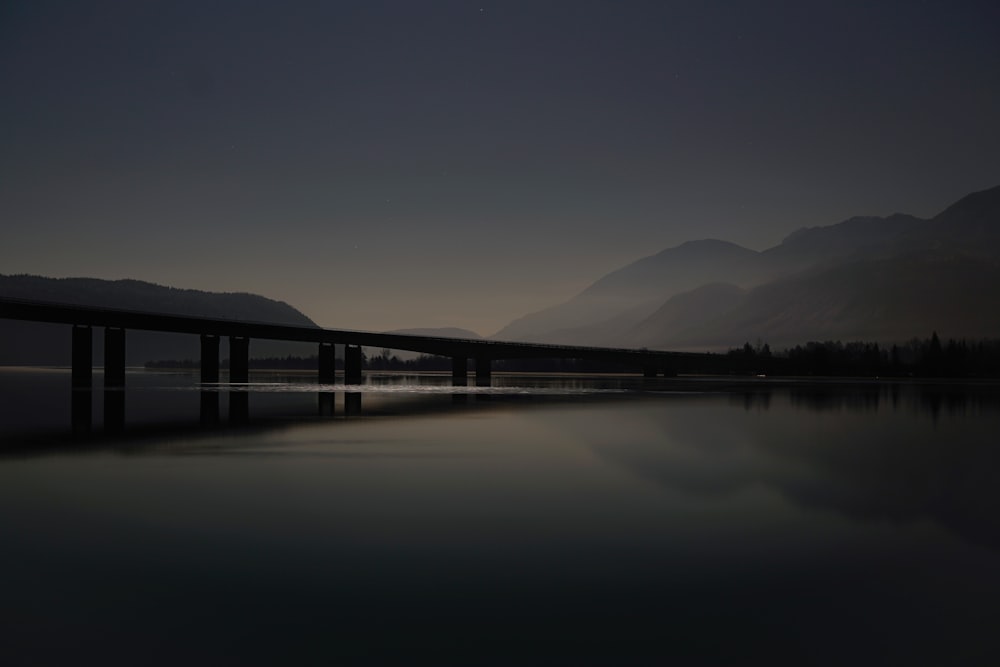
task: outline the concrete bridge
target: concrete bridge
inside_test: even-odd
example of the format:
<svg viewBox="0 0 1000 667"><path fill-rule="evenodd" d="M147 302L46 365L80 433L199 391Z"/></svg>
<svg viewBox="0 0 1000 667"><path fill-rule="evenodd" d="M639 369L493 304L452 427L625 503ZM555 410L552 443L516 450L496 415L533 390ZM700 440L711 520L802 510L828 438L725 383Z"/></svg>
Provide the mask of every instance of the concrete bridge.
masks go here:
<svg viewBox="0 0 1000 667"><path fill-rule="evenodd" d="M711 355L660 351L527 343L396 334L196 317L0 298L0 318L72 325L72 381L74 388L91 386L93 327L102 327L104 338L104 382L106 387L124 386L125 371L126 331L133 330L194 334L201 339L201 381L206 384L219 382L219 345L222 337L229 337L230 361L229 382L236 383L248 382L250 341L256 339L315 343L318 347L318 375L321 383L333 383L335 375L334 344L345 345L344 384L360 384L362 380L362 347L366 346L445 356L452 358L452 380L456 386L466 386L470 359L474 360L477 386L490 385L493 361L515 359L577 359L612 363L654 377L658 374L672 375L704 364Z"/></svg>

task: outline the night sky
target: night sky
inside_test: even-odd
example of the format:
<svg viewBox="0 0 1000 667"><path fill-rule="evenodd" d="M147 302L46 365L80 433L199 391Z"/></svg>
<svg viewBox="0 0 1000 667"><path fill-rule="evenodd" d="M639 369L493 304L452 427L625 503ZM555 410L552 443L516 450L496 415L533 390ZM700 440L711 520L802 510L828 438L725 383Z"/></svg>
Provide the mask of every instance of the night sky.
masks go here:
<svg viewBox="0 0 1000 667"><path fill-rule="evenodd" d="M0 4L0 273L142 279L178 287L258 293L291 303L325 326L366 329L461 325L487 335L524 313L565 300L608 271L683 241L715 237L763 250L799 227L831 224L855 215L933 215L966 193L1000 185L1000 3L947 0L838 2L574 1L138 2L8 0Z"/></svg>

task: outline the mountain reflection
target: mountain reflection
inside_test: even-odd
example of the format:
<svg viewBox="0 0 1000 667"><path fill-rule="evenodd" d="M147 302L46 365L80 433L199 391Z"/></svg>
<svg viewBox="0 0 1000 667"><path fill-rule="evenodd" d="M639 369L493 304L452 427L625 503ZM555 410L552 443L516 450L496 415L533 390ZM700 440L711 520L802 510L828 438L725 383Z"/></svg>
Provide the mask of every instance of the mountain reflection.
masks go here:
<svg viewBox="0 0 1000 667"><path fill-rule="evenodd" d="M1000 550L1000 488L995 483L995 471L1000 468L1000 450L994 440L1000 429L1000 404L995 390L973 391L956 387L868 387L858 391L799 389L773 394L756 392L730 396L730 404L743 405L744 410L719 420L709 401L689 398L685 409L656 412L637 412L632 416L661 433L658 439L590 440L592 449L602 458L660 486L694 496L731 496L764 486L804 509L833 511L856 522L917 525L927 520L972 543ZM590 436L581 430L575 434L586 442ZM766 420L757 416L760 411L770 411Z"/></svg>

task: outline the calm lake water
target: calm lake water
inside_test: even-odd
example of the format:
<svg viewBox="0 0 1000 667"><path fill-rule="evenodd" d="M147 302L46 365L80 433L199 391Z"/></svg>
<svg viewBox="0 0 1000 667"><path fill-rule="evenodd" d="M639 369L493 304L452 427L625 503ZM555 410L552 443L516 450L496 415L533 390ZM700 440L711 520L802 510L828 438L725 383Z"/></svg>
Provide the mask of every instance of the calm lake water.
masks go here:
<svg viewBox="0 0 1000 667"><path fill-rule="evenodd" d="M602 378L494 377L494 388L453 391L444 377L372 377L362 391L346 398L341 385L320 394L309 376L255 375L253 385L200 391L192 374L129 373L124 399L98 391L72 402L68 371L0 370L0 634L3 664L315 665L998 665L1000 660L1000 388L988 385L730 383Z"/></svg>

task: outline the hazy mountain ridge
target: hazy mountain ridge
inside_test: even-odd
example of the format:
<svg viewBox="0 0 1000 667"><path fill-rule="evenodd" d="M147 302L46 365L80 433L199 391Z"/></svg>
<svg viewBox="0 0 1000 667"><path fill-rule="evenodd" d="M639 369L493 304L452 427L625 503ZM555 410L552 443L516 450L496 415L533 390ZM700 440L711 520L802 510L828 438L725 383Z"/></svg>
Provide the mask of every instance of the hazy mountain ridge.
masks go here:
<svg viewBox="0 0 1000 667"><path fill-rule="evenodd" d="M1000 301L1000 187L969 194L929 220L899 213L885 217L855 217L834 225L798 229L776 246L759 253L721 241L689 242L642 259L603 277L568 302L519 318L495 336L552 342L675 349L721 349L759 338L778 345L833 339L905 340L935 330L952 337L989 337L1000 331L995 305Z"/></svg>
<svg viewBox="0 0 1000 667"><path fill-rule="evenodd" d="M156 312L189 316L244 320L301 326L317 326L313 321L287 303L248 293L218 293L168 287L137 280L105 280L89 278L51 278L29 275L0 275L0 296L14 298L119 309ZM0 320L0 363L67 364L70 358L69 334L65 325ZM197 336L135 331L128 334L126 353L128 363L133 364L162 359L197 359L201 355ZM251 356L281 356L301 352L302 345L270 341L252 341ZM100 336L95 334L95 364L104 357ZM227 344L223 341L223 356Z"/></svg>
<svg viewBox="0 0 1000 667"><path fill-rule="evenodd" d="M708 239L688 242L636 261L601 278L569 301L519 318L492 336L499 339L547 342L570 342L562 338L568 334L575 336L573 343L592 344L610 333L596 334L589 329L601 323L610 323L617 318L624 316L637 323L653 312L666 298L680 292L695 288L707 282L730 282L745 286L756 284L767 277L767 266L761 260L760 253L726 241ZM620 330L620 326L610 329Z"/></svg>
<svg viewBox="0 0 1000 667"><path fill-rule="evenodd" d="M813 340L840 340L905 341L922 332L937 331L945 337L987 337L1000 330L1000 310L985 305L1000 302L1000 262L960 257L935 259L909 257L851 262L777 280L750 290L730 293L728 302L722 304L717 293L709 294L700 289L671 298L656 313L628 333L627 342L631 345L658 348L702 350L731 347L736 339L763 340L781 348ZM683 317L694 311L698 316Z"/></svg>
<svg viewBox="0 0 1000 667"><path fill-rule="evenodd" d="M868 258L888 257L914 250L918 245L910 237L928 221L908 215L897 213L887 217L859 216L828 226L801 228L788 236L778 245L762 252L763 259L772 265L776 274L787 274L823 264Z"/></svg>

